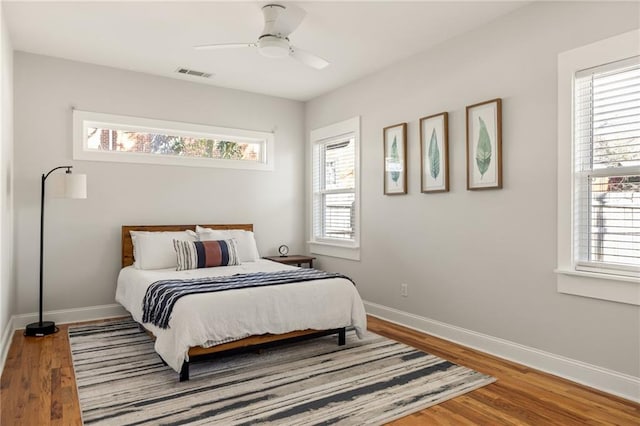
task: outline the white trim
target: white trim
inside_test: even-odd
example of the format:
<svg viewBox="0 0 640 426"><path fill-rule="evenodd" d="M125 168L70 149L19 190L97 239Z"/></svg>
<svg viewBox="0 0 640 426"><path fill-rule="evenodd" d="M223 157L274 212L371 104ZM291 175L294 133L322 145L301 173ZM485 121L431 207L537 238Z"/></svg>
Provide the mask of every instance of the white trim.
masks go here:
<svg viewBox="0 0 640 426"><path fill-rule="evenodd" d="M573 167L573 119L572 115L573 95L573 84L575 72L640 54L640 30L635 30L588 45L558 54L558 121L557 136L558 164L557 183L557 270L557 292L589 297L623 303L638 304L638 291L621 291L624 287L612 282L619 276L606 274L588 275L576 273L575 257L573 251L573 196L574 190ZM640 290L640 281L636 280L636 285ZM565 271L572 271L571 276Z"/></svg>
<svg viewBox="0 0 640 426"><path fill-rule="evenodd" d="M360 250L359 246L347 246L335 244L312 242L308 242L310 253L315 254L346 259L358 261L360 260Z"/></svg>
<svg viewBox="0 0 640 426"><path fill-rule="evenodd" d="M639 279L632 276L627 275L607 273L601 270L594 271L580 270L570 270L554 269L554 273L562 274L578 276L592 278L597 278L609 280L614 281L621 281L636 284L638 285ZM637 287L640 289L640 286Z"/></svg>
<svg viewBox="0 0 640 426"><path fill-rule="evenodd" d="M640 267L628 265L616 265L613 267L606 263L590 262L577 261L575 265L576 272L590 273L592 277L600 276L609 277L609 279L620 280L626 280L632 282L640 283Z"/></svg>
<svg viewBox="0 0 640 426"><path fill-rule="evenodd" d="M274 169L274 133L250 130L227 128L199 124L99 113L77 110L73 109L73 160L82 160L168 165L200 167L209 167L260 170L270 171ZM244 142L257 143L262 146L262 158L258 161L235 160L157 155L145 153L87 150L86 127L105 125L130 130L168 132L181 136L204 136L212 138L227 138Z"/></svg>
<svg viewBox="0 0 640 426"><path fill-rule="evenodd" d="M322 246L341 247L349 249L359 249L360 246L353 242L349 241L345 241L326 239L311 241L307 241L307 244L314 244Z"/></svg>
<svg viewBox="0 0 640 426"><path fill-rule="evenodd" d="M308 196L309 216L309 247L310 253L358 261L360 260L360 213L361 209L360 174L360 136L361 132L360 125L360 115L352 118L316 129L310 130L310 154L307 159L307 164L312 166L313 156L313 148L316 143L321 143L339 138L345 135L353 135L355 146L355 161L354 165L355 173L355 228L353 241L343 242L339 241L333 242L326 239L318 240L314 239L313 204L313 196L314 192L313 185L313 167L308 167L308 186L309 192Z"/></svg>
<svg viewBox="0 0 640 426"><path fill-rule="evenodd" d="M599 299L640 306L640 286L637 279L633 279L629 277L608 275L603 279L602 274L578 271L574 271L554 270L557 274L557 291L561 293Z"/></svg>
<svg viewBox="0 0 640 426"><path fill-rule="evenodd" d="M52 321L58 324L62 324L103 319L126 316L130 314L120 305L118 304L111 304L107 305L102 305L52 311L44 312L43 316L45 320ZM12 316L14 329L24 329L26 325L38 321L38 313L31 313Z"/></svg>
<svg viewBox="0 0 640 426"><path fill-rule="evenodd" d="M412 329L438 337L493 355L543 371L615 395L640 403L640 378L544 351L506 340L409 313L374 303L364 301L365 307L368 314Z"/></svg>
<svg viewBox="0 0 640 426"><path fill-rule="evenodd" d="M3 371L9 349L11 344L15 329L13 324L14 320L13 315L9 320L6 327L3 331L2 336L0 340L0 373Z"/></svg>

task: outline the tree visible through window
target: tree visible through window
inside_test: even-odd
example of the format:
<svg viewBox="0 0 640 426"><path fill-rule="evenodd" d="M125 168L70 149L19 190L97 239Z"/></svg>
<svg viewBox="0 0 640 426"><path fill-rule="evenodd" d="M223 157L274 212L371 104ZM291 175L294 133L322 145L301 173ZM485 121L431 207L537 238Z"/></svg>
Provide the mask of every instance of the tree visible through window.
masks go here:
<svg viewBox="0 0 640 426"><path fill-rule="evenodd" d="M274 170L274 133L268 132L220 127L198 124L73 110L73 133L74 137L73 154L75 160L83 160L204 167L211 167L262 170Z"/></svg>
<svg viewBox="0 0 640 426"><path fill-rule="evenodd" d="M129 131L90 127L88 131L88 150L111 151L181 156L188 157L258 161L260 148L259 144L242 143L228 140L223 140L180 136L167 134Z"/></svg>

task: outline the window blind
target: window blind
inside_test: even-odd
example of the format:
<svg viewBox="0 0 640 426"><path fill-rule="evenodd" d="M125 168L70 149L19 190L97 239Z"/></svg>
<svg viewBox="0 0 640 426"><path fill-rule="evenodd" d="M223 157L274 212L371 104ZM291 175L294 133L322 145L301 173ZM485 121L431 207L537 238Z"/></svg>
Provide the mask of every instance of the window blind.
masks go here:
<svg viewBox="0 0 640 426"><path fill-rule="evenodd" d="M606 270L627 275L640 273L640 56L577 72L575 76L574 96L574 253L577 269L588 270Z"/></svg>
<svg viewBox="0 0 640 426"><path fill-rule="evenodd" d="M335 139L319 142L314 145L313 160L313 234L315 240L329 239L347 241L354 241L355 225L355 139L348 135Z"/></svg>

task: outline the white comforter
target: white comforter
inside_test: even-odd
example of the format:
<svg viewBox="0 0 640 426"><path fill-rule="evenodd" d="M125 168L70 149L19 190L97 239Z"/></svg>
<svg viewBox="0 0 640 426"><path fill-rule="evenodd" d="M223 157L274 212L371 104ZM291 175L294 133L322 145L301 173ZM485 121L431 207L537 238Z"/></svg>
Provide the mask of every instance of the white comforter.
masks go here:
<svg viewBox="0 0 640 426"><path fill-rule="evenodd" d="M249 336L269 333L278 334L307 329L332 329L353 325L359 338L366 329L366 316L362 301L354 285L346 279L336 278L323 280L184 296L175 304L169 324L169 329L164 330L147 323L143 325L156 336L155 348L158 353L173 370L179 371L190 347L197 346L208 347ZM124 306L138 323L142 323L142 303L147 287L157 280L230 275L241 273L277 271L293 267L261 259L255 262L249 262L234 266L177 271L171 269L155 270L139 270L131 266L122 269L118 277L116 301Z"/></svg>

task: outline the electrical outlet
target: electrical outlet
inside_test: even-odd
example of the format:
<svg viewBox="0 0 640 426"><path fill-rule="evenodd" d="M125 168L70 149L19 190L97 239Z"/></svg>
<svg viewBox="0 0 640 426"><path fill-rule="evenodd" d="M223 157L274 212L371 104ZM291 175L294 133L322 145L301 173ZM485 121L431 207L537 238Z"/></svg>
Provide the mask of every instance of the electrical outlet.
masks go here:
<svg viewBox="0 0 640 426"><path fill-rule="evenodd" d="M408 297L408 284L403 284L405 283L401 284L401 296L404 297Z"/></svg>

